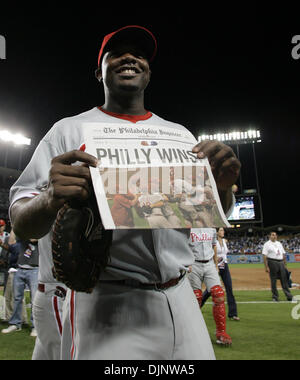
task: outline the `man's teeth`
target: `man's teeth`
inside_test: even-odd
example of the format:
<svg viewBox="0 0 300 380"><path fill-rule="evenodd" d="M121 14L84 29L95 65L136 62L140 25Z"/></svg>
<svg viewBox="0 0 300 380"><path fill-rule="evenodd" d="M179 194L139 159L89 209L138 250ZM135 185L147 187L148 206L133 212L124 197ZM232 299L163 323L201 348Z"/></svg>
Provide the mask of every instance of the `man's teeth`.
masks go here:
<svg viewBox="0 0 300 380"><path fill-rule="evenodd" d="M122 73L129 74L135 74L135 70L129 69L125 69L127 70L123 70Z"/></svg>

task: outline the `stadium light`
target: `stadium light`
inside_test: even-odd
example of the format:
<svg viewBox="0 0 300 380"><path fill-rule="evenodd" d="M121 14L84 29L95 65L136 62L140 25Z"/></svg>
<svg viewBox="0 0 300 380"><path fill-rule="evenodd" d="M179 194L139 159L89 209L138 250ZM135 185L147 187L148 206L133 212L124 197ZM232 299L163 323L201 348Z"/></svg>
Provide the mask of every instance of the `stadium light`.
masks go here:
<svg viewBox="0 0 300 380"><path fill-rule="evenodd" d="M31 145L31 139L28 138L19 133L15 134L10 132L7 130L0 130L0 140L4 142L14 143L16 145Z"/></svg>
<svg viewBox="0 0 300 380"><path fill-rule="evenodd" d="M232 146L236 147L236 151L238 159L240 160L240 146L244 144L251 144L252 146L254 165L255 174L256 182L256 192L259 196L259 203L262 228L263 226L263 213L261 200L260 195L259 179L258 177L256 157L255 148L255 143L259 143L262 142L262 138L261 131L256 128L249 126L247 130L234 130L227 132L218 132L211 134L203 134L198 136L198 141L199 143L205 140L216 140ZM245 192L244 191L243 186L242 171L239 177L239 181L241 193ZM236 229L240 227L239 225L236 225Z"/></svg>
<svg viewBox="0 0 300 380"><path fill-rule="evenodd" d="M259 143L263 140L261 138L261 134L260 130L257 130L251 129L247 131L240 131L222 132L211 134L207 134L199 135L198 137L198 141L201 142L205 140L217 140L225 143L232 144L240 144Z"/></svg>

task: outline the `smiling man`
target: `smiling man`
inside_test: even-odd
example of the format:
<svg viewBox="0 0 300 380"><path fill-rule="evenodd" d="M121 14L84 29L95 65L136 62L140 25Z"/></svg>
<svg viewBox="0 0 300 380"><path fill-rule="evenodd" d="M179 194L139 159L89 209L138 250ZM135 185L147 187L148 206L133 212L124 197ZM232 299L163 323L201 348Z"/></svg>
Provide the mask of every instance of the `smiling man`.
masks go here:
<svg viewBox="0 0 300 380"><path fill-rule="evenodd" d="M110 252L111 260L105 272L91 295L69 291L64 306L65 311L62 332L62 359L130 359L137 360L150 359L155 360L216 359L207 329L190 284L185 275L194 259L188 244L190 230L156 229L152 230L118 230L113 232L113 240ZM119 123L128 128L137 128L149 125L162 130L166 127L185 131L183 126L162 119L144 108L144 93L151 76L150 65L156 53L157 46L156 39L150 31L140 26L128 26L105 36L99 53L96 77L104 85L105 102L102 106L56 123L40 143L30 163L12 189L10 213L14 229L19 236L40 238L43 261L40 278L41 284L55 283L51 270L51 227L61 206L69 199L85 200L90 196L91 180L88 166L97 166L96 158L78 149L83 143L83 122L105 123L107 129L111 123ZM240 164L230 148L218 142L208 141L196 145L193 152L200 158L207 156L211 163L225 213L232 204L231 188L239 174ZM83 165L71 165L79 160ZM44 350L48 341L44 338Z"/></svg>

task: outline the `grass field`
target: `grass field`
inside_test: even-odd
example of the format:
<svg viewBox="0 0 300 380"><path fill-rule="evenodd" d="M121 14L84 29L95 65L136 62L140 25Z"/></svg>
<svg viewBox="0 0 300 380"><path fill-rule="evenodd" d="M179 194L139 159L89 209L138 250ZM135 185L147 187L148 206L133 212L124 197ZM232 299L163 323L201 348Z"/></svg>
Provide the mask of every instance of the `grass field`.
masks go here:
<svg viewBox="0 0 300 380"><path fill-rule="evenodd" d="M221 347L214 344L216 356L218 360L300 360L300 319L296 320L292 318L292 310L298 304L282 302L276 303L270 302L270 291L236 291L235 295L238 305L238 311L241 322L227 321L227 331L231 336L233 340L232 347L228 348ZM212 341L215 341L214 332L215 327L212 315L212 305L206 304L202 311L209 330ZM300 295L300 290L292 292L294 296ZM285 300L283 292L279 291L282 300ZM254 303L245 303L247 302L256 302ZM298 311L299 316L300 318L300 311Z"/></svg>
<svg viewBox="0 0 300 380"><path fill-rule="evenodd" d="M270 290L242 290L234 292L238 306L239 315L241 319L241 322L227 321L227 329L233 340L233 344L230 348L220 347L215 344L215 326L212 314L212 306L210 302L207 302L202 311L215 349L217 360L300 360L300 290L292 290L292 294L299 297L298 303L290 303L286 302L283 292L279 290L281 303L272 303ZM25 327L21 332L17 332L7 335L0 334L0 360L30 360L34 345L35 338L30 337L30 327ZM261 269L261 265L249 264L254 274L257 269ZM294 319L292 316L293 309L299 317L299 319ZM0 322L0 329L6 328L7 324ZM289 268L299 268L299 264L291 265L290 263ZM244 268L249 265L242 264L241 267ZM232 266L233 268L238 269L238 266Z"/></svg>

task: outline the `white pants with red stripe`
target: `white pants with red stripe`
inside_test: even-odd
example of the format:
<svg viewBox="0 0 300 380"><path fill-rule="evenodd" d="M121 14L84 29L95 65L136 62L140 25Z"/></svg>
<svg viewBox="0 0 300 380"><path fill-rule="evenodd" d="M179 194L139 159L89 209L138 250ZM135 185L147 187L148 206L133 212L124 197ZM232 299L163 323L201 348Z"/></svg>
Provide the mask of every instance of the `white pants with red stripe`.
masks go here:
<svg viewBox="0 0 300 380"><path fill-rule="evenodd" d="M46 284L44 293L37 291L33 304L33 315L37 332L37 336L34 350L32 360L60 360L62 325L62 311L64 299L55 295L56 287L57 284Z"/></svg>
<svg viewBox="0 0 300 380"><path fill-rule="evenodd" d="M186 276L177 285L163 291L140 289L119 284L101 283L96 287L91 295L80 293L70 292L67 298L63 326L62 353L62 359L90 360L216 360L207 328L190 284ZM73 339L70 345L70 335Z"/></svg>

